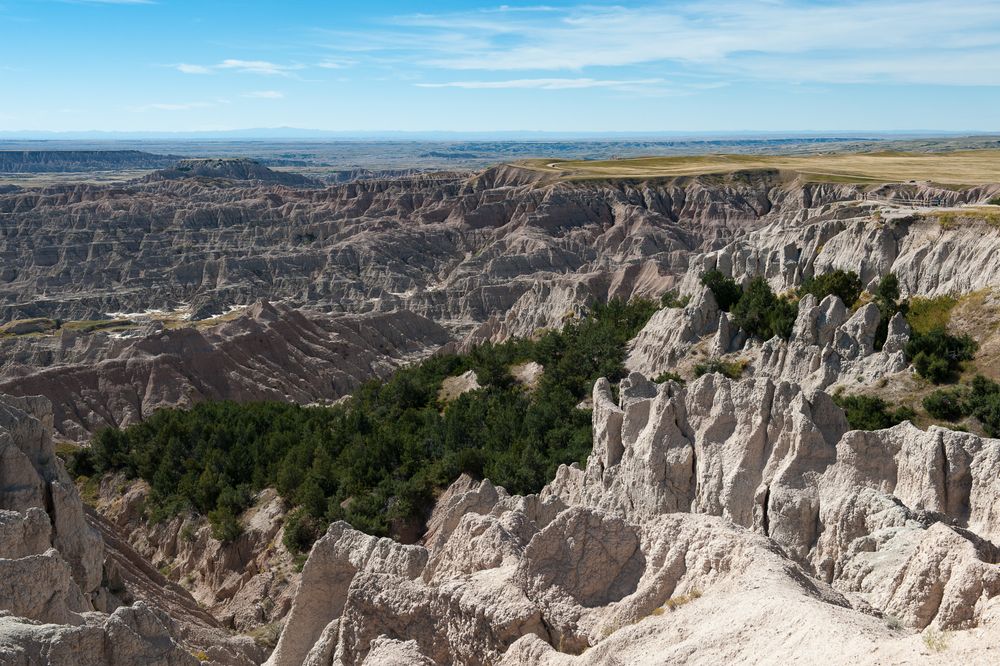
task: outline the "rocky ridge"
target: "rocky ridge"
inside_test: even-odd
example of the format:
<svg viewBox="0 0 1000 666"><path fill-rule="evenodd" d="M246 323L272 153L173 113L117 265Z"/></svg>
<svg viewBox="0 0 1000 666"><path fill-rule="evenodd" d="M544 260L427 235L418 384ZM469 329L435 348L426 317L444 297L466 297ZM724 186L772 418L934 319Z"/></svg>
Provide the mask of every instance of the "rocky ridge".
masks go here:
<svg viewBox="0 0 1000 666"><path fill-rule="evenodd" d="M60 255L44 279L35 265L17 264L7 294L7 314L101 315L186 304L197 320L264 295L283 298L280 306L258 301L241 317L221 317L215 325L148 326L123 331L2 338L3 391L47 394L57 399L55 425L63 437L84 438L95 426L133 422L157 407L215 398L331 401L368 377L452 341L460 345L532 334L580 313L592 299L659 294L672 285L692 299L684 308L662 308L631 344L619 401L602 382L594 390L594 450L585 468L565 467L539 496L513 497L490 483L461 479L440 499L421 546L404 546L333 524L311 553L297 591L280 543L281 502L261 495L242 540L225 548L202 525L179 519L151 527L139 518L144 489L105 483L97 524L117 569L109 573L152 610L184 621L164 631L175 645L202 646L220 623L243 630L290 615L270 663L636 663L740 661L765 653L808 662L840 654L841 663L904 663L928 656L918 632L954 632L971 664L995 641L999 556L994 541L998 441L936 428L924 432L906 424L875 433L849 432L843 415L825 393L845 384L869 386L905 371L906 319L893 319L885 348L873 349L879 313L871 304L850 313L836 297L802 299L791 340L748 341L697 280L703 270L716 267L742 281L761 274L781 291L829 268L860 269L866 285L894 271L909 294L959 293L994 286L999 233L983 222L949 228L918 212L882 217L856 186L791 184L769 175L680 179L664 183L544 183L517 169L496 168L473 177L420 177L404 183L373 181L320 191L182 179L112 188L53 189L0 197L7 252L31 242L25 231L51 214L89 229L95 219L152 225L130 251L137 260L121 275L135 291L94 284L106 278L97 260L123 267L124 247L101 255L120 240L86 240L76 256ZM684 387L647 380L712 355L741 359L750 378L736 382L711 374ZM180 263L145 265L155 215L167 220L156 233L192 233L199 241ZM63 640L18 627L6 634L12 650ZM221 663L245 663L254 650L242 643L205 655ZM226 271L185 274L188 259L211 254ZM950 204L979 202L997 188L943 193ZM144 561L170 565L169 580L183 583L211 614ZM893 186L879 195L911 198L927 186ZM54 297L32 303L20 297L43 283ZM158 270L168 294L145 303ZM17 539L33 543L35 524L24 517ZM206 216L178 205L190 197Z"/></svg>
<svg viewBox="0 0 1000 666"><path fill-rule="evenodd" d="M173 637L176 632L175 621L163 612L143 602L123 606L122 590L108 583L115 576L106 564L104 543L99 533L87 523L79 494L54 451L51 436L51 407L46 399L0 396L0 562L3 614L0 618L0 662L7 664L65 663L131 665L138 662L172 665L199 663Z"/></svg>
<svg viewBox="0 0 1000 666"><path fill-rule="evenodd" d="M304 404L334 401L374 376L387 376L397 365L447 343L451 339L445 329L422 317L407 311L335 316L300 311L260 301L232 319L211 326L166 328L156 321L122 332L81 333L67 330L46 338L10 338L0 341L0 391L21 395L44 395L54 402L55 426L62 438L84 441L99 427L131 425L159 408L191 405L200 400L289 400Z"/></svg>
<svg viewBox="0 0 1000 666"><path fill-rule="evenodd" d="M154 169L166 167L178 159L174 156L161 155L135 150L0 150L0 173L41 173L131 169Z"/></svg>
<svg viewBox="0 0 1000 666"><path fill-rule="evenodd" d="M169 180L205 178L268 183L297 187L306 186L319 186L319 182L299 174L275 171L254 160L242 158L227 158L225 159L189 159L181 160L171 167L153 172L142 179L143 182L153 182Z"/></svg>
<svg viewBox="0 0 1000 666"><path fill-rule="evenodd" d="M690 254L721 248L728 242L771 221L792 220L802 214L804 191L810 205L852 198L859 188L790 184L764 172L745 179L692 178L666 182L546 183L525 170L498 168L471 177L447 174L390 180L365 181L319 190L235 181L206 182L191 178L107 187L85 185L16 192L0 196L0 256L4 258L0 284L0 318L7 320L43 316L72 320L103 319L112 313L171 310L186 304L200 318L263 298L299 307L355 312L409 309L460 332L469 332L491 316L505 314L532 285L562 276L618 275L616 293L628 295L664 288L685 272ZM632 273L651 261L658 267L659 283L644 277L642 289L632 283Z"/></svg>
<svg viewBox="0 0 1000 666"><path fill-rule="evenodd" d="M393 659L415 663L571 664L754 661L763 648L787 661L827 660L836 663L879 663L882 657L919 652L918 630L977 630L995 638L1000 577L995 539L999 441L938 429L922 432L909 425L872 433L849 431L842 413L824 393L807 394L797 385L765 379L732 380L709 374L685 388L672 383L657 385L634 373L622 387L620 404L614 401L606 380L594 386L594 450L585 469L565 466L538 496L511 496L487 482L460 481L439 503L425 546L406 546L365 536L338 522L312 549L289 620L269 664L361 664Z"/></svg>

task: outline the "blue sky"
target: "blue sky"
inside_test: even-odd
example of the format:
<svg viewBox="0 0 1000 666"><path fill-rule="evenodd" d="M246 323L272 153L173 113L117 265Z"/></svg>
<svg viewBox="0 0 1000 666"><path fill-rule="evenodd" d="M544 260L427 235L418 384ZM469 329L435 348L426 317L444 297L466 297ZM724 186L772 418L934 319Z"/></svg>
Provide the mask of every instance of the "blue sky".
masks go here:
<svg viewBox="0 0 1000 666"><path fill-rule="evenodd" d="M996 0L824 2L776 0L585 3L556 0L505 4L474 1L355 2L298 0L0 0L0 130L196 131L259 127L293 127L348 131L653 131L1000 130L1000 3Z"/></svg>

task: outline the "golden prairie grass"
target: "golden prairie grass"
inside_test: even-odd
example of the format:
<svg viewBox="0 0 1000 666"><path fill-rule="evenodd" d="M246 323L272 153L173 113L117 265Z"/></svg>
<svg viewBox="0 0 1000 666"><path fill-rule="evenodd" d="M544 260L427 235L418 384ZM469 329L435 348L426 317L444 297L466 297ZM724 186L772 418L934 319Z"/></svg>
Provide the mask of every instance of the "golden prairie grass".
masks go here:
<svg viewBox="0 0 1000 666"><path fill-rule="evenodd" d="M799 177L812 182L825 182L871 184L887 182L928 181L944 185L974 185L1000 182L1000 150L971 150L942 153L916 153L894 152L796 156L774 155L719 155L652 157L617 160L530 160L519 164L523 167L568 179L642 178L661 178L733 173L743 171L771 170L786 176Z"/></svg>

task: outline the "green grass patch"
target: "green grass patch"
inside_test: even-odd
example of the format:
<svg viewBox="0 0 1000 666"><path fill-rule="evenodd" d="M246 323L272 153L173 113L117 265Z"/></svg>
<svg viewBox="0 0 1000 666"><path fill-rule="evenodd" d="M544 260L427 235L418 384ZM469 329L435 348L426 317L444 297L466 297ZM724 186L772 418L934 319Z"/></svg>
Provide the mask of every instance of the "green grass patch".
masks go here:
<svg viewBox="0 0 1000 666"><path fill-rule="evenodd" d="M732 362L719 359L711 359L705 362L697 364L694 369L694 374L696 378L700 377L706 374L717 373L721 374L730 379L735 380L741 378L747 365L746 361L738 361Z"/></svg>
<svg viewBox="0 0 1000 666"><path fill-rule="evenodd" d="M917 334L927 334L936 329L946 329L950 322L951 312L958 303L958 298L948 295L931 298L914 297L909 300L909 307L906 314L907 320L913 332Z"/></svg>
<svg viewBox="0 0 1000 666"><path fill-rule="evenodd" d="M1000 212L983 207L969 208L957 211L951 211L928 213L924 217L935 220L943 230L949 231L964 225L981 222L995 228L1000 227Z"/></svg>
<svg viewBox="0 0 1000 666"><path fill-rule="evenodd" d="M110 320L87 320L64 322L61 327L64 329L81 332L93 332L103 330L122 330L135 327L136 325L133 321L126 319L112 319Z"/></svg>

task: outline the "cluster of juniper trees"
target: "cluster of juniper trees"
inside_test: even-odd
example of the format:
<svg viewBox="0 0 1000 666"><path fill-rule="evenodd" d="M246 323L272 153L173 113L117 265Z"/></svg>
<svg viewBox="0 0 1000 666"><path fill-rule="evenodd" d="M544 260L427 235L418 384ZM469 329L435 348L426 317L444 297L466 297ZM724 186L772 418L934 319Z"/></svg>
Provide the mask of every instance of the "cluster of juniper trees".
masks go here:
<svg viewBox="0 0 1000 666"><path fill-rule="evenodd" d="M561 331L550 331L535 339L483 345L464 355L439 355L396 371L391 378L364 383L346 403L330 407L309 407L273 402L250 403L206 402L189 409L161 409L144 422L125 429L105 429L68 461L79 477L118 472L148 481L152 487L149 518L156 521L189 510L208 517L218 538L229 541L240 536L239 514L251 505L255 492L272 486L295 508L286 520L285 543L293 552L306 550L330 521L342 519L373 535L399 534L421 526L436 494L463 472L489 479L515 493L537 492L562 463L584 462L592 447L590 412L581 407L597 377L618 381L625 376L626 345L659 307L649 300L595 304L584 318L570 318ZM810 293L820 299L834 293L850 308L859 302L863 289L857 274L838 270L806 280L796 293L777 296L762 277L742 286L716 270L705 273L701 279L739 328L760 339L791 336L799 298ZM951 336L942 327L915 333L905 350L920 375L935 383L952 382L977 349L971 338ZM979 377L969 386L944 389L930 396L924 404L930 415L949 420L975 415L991 435L1000 435L1000 385ZM895 409L877 397L837 396L853 427L868 429L888 427L913 416L912 409ZM875 346L885 343L888 319L909 307L900 297L898 282L890 273L870 295L883 315ZM442 381L472 369L482 387L444 403L440 397ZM510 367L530 360L545 366L537 387L524 387L513 378ZM679 307L686 302L669 293L660 304ZM724 363L709 364L702 371L729 371Z"/></svg>
<svg viewBox="0 0 1000 666"><path fill-rule="evenodd" d="M307 548L329 522L340 518L373 535L400 533L407 525L420 524L437 492L463 472L487 478L515 493L537 492L562 463L585 460L592 447L590 412L579 408L599 376L617 381L624 377L625 346L657 309L655 302L638 300L595 305L586 317L570 320L561 331L547 332L538 339L479 346L466 355L439 355L399 370L387 381L372 381L360 387L346 404L329 407L303 407L291 404L206 402L189 409L164 409L130 428L104 430L71 462L76 474L101 474L116 471L147 480L152 488L150 516L154 520L190 510L209 516L217 537L233 540L239 533L238 514L249 506L255 492L270 486L297 507L286 524L286 544L295 551ZM474 370L482 388L445 403L438 398L444 378ZM510 366L533 360L545 368L537 386L529 390L513 379Z"/></svg>

